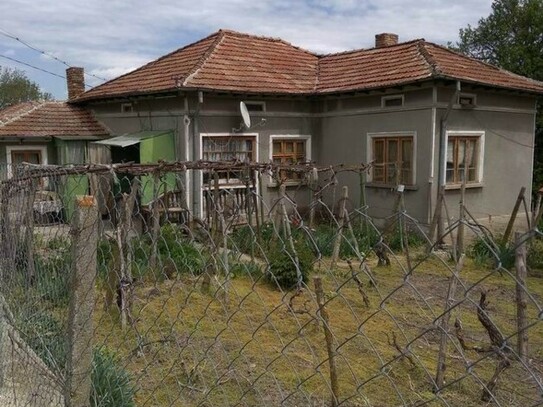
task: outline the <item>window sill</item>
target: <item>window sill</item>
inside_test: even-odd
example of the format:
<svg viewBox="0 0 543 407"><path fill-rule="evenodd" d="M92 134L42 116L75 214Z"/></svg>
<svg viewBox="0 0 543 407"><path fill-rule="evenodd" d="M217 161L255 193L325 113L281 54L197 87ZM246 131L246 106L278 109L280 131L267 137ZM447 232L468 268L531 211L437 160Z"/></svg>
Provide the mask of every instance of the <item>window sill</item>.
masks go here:
<svg viewBox="0 0 543 407"><path fill-rule="evenodd" d="M466 189L478 188L482 188L484 185L483 183L479 182L475 183L467 183L466 185ZM445 189L446 190L460 190L462 186L462 184L446 184Z"/></svg>
<svg viewBox="0 0 543 407"><path fill-rule="evenodd" d="M368 183L367 182L366 187L372 188L383 189L387 189L395 191L397 190L397 186L396 185L388 184L372 183ZM404 185L404 190L409 191L415 191L419 189L417 185Z"/></svg>

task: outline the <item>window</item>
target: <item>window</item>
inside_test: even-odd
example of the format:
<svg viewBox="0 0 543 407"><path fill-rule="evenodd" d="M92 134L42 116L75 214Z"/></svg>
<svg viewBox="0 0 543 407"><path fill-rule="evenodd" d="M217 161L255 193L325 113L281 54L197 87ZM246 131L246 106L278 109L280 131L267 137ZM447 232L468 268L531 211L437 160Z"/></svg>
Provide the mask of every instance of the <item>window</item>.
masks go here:
<svg viewBox="0 0 543 407"><path fill-rule="evenodd" d="M6 161L8 165L8 177L13 177L13 167L23 163L40 164L48 164L47 155L47 150L45 146L36 145L32 146L28 145L29 146L6 146Z"/></svg>
<svg viewBox="0 0 543 407"><path fill-rule="evenodd" d="M121 106L121 112L124 113L129 113L133 112L133 104L131 103L122 103Z"/></svg>
<svg viewBox="0 0 543 407"><path fill-rule="evenodd" d="M255 101L246 101L244 102L249 112L265 112L266 110L265 102Z"/></svg>
<svg viewBox="0 0 543 407"><path fill-rule="evenodd" d="M256 141L256 136L224 135L226 136L202 136L202 159L206 161L231 161L236 160L244 162L251 162L256 161L256 153L255 149ZM222 171L218 173L220 185L244 185L248 174L242 174L241 171ZM204 173L204 184L212 183L211 173Z"/></svg>
<svg viewBox="0 0 543 407"><path fill-rule="evenodd" d="M447 145L446 178L447 184L461 184L465 178L467 183L476 183L480 182L480 164L481 136L471 135L449 135Z"/></svg>
<svg viewBox="0 0 543 407"><path fill-rule="evenodd" d="M381 103L382 107L399 107L403 106L404 102L404 95L391 95L389 96L383 96L381 100Z"/></svg>
<svg viewBox="0 0 543 407"><path fill-rule="evenodd" d="M310 136L302 136L295 135L291 136L271 136L270 144L271 158L272 162L276 164L286 165L293 164L304 163L310 160ZM294 181L298 182L302 179L302 174L297 173L285 170L281 170L277 177L280 181Z"/></svg>
<svg viewBox="0 0 543 407"><path fill-rule="evenodd" d="M414 140L413 136L386 136L382 137L372 137L372 147L373 161L372 182L389 185L403 184L406 185L414 185L414 179L413 172L414 164L413 156L414 154Z"/></svg>
<svg viewBox="0 0 543 407"><path fill-rule="evenodd" d="M476 106L476 95L472 94L468 94L462 93L458 95L458 103L461 107L466 108L472 108Z"/></svg>

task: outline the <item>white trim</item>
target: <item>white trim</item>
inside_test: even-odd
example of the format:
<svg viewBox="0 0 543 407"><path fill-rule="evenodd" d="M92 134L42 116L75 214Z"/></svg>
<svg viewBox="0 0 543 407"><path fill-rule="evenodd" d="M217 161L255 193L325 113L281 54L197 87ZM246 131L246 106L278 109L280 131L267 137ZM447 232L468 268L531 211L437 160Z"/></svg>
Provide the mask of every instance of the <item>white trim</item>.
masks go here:
<svg viewBox="0 0 543 407"><path fill-rule="evenodd" d="M405 101L404 94L395 94L391 95L381 96L381 108L396 108L403 107ZM386 102L390 100L397 100L395 99L400 99L401 101L401 105L387 106L386 107Z"/></svg>
<svg viewBox="0 0 543 407"><path fill-rule="evenodd" d="M367 133L366 142L366 162L369 163L373 161L373 142L372 142L374 138L395 137L407 137L411 136L413 139L413 178L411 186L417 185L417 131L396 131L394 132L371 132ZM373 181L372 176L372 171L369 171L367 177L367 182L370 183Z"/></svg>
<svg viewBox="0 0 543 407"><path fill-rule="evenodd" d="M484 180L483 177L485 142L485 131L480 130L476 131L470 131L453 130L449 131L446 131L445 142L446 149L448 147L448 143L449 137L479 137L478 152L478 162L477 177L476 181L469 183L472 184L477 184L482 185ZM443 165L443 172L445 179L445 186L452 187L460 184L448 183L446 181L446 158L445 161L442 165Z"/></svg>
<svg viewBox="0 0 543 407"><path fill-rule="evenodd" d="M269 158L270 162L273 162L273 140L286 140L290 139L297 140L305 140L305 161L311 161L312 157L312 148L311 141L312 135L290 134L274 134L270 135L269 142ZM274 181L272 176L270 174L269 179L269 186L277 186L277 183ZM286 181L285 184L288 185L299 185L301 181Z"/></svg>
<svg viewBox="0 0 543 407"><path fill-rule="evenodd" d="M41 154L41 161L42 159L41 165L47 165L48 163L47 150L47 146L41 145L16 145L12 146L6 146L6 152L7 174L9 179L13 176L12 167L12 160L11 153L14 151L26 151L39 150Z"/></svg>

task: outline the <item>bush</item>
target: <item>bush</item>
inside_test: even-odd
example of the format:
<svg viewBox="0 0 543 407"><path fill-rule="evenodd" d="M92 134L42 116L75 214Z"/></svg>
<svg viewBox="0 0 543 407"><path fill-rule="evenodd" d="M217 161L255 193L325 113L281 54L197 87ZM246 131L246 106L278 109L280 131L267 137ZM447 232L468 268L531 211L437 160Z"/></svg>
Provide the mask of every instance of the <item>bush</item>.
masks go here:
<svg viewBox="0 0 543 407"><path fill-rule="evenodd" d="M323 256L331 256L333 253L333 248L338 232L338 225L319 224L312 235L316 249ZM378 240L378 234L373 227L369 227L365 228L361 225L357 225L353 227L354 235L358 245L359 250L363 253L367 253ZM343 258L353 257L356 256L350 232L347 230L344 231L344 237L341 242L339 255Z"/></svg>
<svg viewBox="0 0 543 407"><path fill-rule="evenodd" d="M273 223L265 223L260 229L260 239L258 239L255 227L245 226L235 228L230 236L230 241L229 248L248 254L260 255L262 252L262 248L265 252L269 249L269 245L275 233ZM258 244L262 245L259 248Z"/></svg>
<svg viewBox="0 0 543 407"><path fill-rule="evenodd" d="M397 226L392 233L386 235L384 239L385 242L392 251L403 251L406 242L409 248L416 248L425 245L427 241L418 229L407 230L407 240L403 230L401 231Z"/></svg>
<svg viewBox="0 0 543 407"><path fill-rule="evenodd" d="M135 388L131 383L131 377L125 369L119 366L117 358L110 352L104 349L99 351L95 349L93 353L93 368L91 376L92 381L91 404L92 407L131 407L135 406L134 398Z"/></svg>
<svg viewBox="0 0 543 407"><path fill-rule="evenodd" d="M180 229L174 225L166 225L161 228L158 244L158 251L161 257L165 261L171 259L179 272L187 272L193 274L200 274L203 270L205 262L205 253L200 252L193 242L187 239ZM150 254L150 250L143 254L148 258Z"/></svg>
<svg viewBox="0 0 543 407"><path fill-rule="evenodd" d="M507 242L503 243L502 236L497 236L494 238L490 239L486 237L477 236L474 240L472 244L468 247L467 254L470 257L479 265L491 265L495 267L499 264L503 267L509 269L514 266L515 258L515 249Z"/></svg>
<svg viewBox="0 0 543 407"><path fill-rule="evenodd" d="M543 240L535 238L536 239L532 239L528 245L527 256L527 265L529 269L531 275L538 276L543 276Z"/></svg>
<svg viewBox="0 0 543 407"><path fill-rule="evenodd" d="M293 288L298 282L298 277L294 254L290 248L283 246L282 242L276 242L271 248L268 255L269 266L266 276L267 280L280 288L288 290ZM295 245L296 254L298 258L300 272L303 282L307 282L307 279L313 268L315 257L313 253L304 241L297 241Z"/></svg>

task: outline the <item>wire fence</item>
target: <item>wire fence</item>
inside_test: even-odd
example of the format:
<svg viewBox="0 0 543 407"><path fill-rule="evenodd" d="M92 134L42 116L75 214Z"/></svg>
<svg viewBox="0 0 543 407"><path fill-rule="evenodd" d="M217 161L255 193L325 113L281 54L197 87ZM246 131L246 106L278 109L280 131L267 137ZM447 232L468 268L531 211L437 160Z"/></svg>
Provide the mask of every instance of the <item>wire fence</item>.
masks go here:
<svg viewBox="0 0 543 407"><path fill-rule="evenodd" d="M495 234L469 217L469 208L462 206L459 219L423 226L405 210L401 189L396 194L395 213L378 224L368 215L369 207L360 207L349 199L349 191L337 183L336 174L342 171L365 172L366 166L320 168L263 164L193 162L172 164L58 167L28 166L13 169L13 178L0 183L0 402L1 406L360 406L478 406L486 403L499 406L534 406L543 404L543 246L538 228L539 210L527 218L534 220L517 233ZM187 172L204 171L199 198L187 193ZM277 176L276 196L262 195L261 176ZM304 206L292 199L292 180L311 197Z"/></svg>

